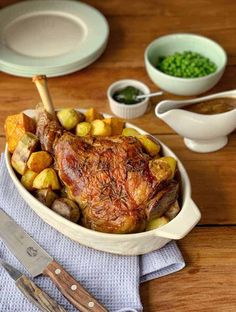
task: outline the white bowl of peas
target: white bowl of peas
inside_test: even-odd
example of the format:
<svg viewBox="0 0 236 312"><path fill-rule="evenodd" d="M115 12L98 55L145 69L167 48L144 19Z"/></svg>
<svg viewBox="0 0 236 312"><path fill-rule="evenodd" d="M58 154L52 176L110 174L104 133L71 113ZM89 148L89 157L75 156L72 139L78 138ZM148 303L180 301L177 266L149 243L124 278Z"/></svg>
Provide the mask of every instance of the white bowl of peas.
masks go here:
<svg viewBox="0 0 236 312"><path fill-rule="evenodd" d="M224 72L227 61L227 56L223 48L218 44L212 40L199 35L183 33L173 34L160 37L150 43L145 51L145 65L149 76L154 83L162 89L173 94L186 96L197 95L207 91L213 87L220 79Z"/></svg>

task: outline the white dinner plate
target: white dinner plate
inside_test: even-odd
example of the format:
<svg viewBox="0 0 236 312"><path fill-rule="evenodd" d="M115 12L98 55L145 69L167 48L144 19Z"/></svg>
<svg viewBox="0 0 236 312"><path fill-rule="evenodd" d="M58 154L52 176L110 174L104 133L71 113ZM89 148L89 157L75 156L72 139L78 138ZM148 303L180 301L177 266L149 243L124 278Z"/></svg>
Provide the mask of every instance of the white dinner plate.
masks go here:
<svg viewBox="0 0 236 312"><path fill-rule="evenodd" d="M108 22L100 12L84 3L68 0L35 0L33 1L25 1L5 8L0 11L0 69L11 74L28 77L39 73L51 76L58 76L73 72L87 66L96 60L106 48L109 32Z"/></svg>

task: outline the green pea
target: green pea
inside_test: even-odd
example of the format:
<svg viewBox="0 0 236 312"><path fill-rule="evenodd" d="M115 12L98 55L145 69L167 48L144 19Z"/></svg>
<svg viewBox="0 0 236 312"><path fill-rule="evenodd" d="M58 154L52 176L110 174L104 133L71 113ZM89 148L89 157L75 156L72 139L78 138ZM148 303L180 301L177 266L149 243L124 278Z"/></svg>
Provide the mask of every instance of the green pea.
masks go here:
<svg viewBox="0 0 236 312"><path fill-rule="evenodd" d="M170 75L178 77L190 78L199 77L205 76L214 72L217 70L217 65L207 58L197 52L187 51L177 52L171 55L164 57L160 57L157 66L159 70Z"/></svg>

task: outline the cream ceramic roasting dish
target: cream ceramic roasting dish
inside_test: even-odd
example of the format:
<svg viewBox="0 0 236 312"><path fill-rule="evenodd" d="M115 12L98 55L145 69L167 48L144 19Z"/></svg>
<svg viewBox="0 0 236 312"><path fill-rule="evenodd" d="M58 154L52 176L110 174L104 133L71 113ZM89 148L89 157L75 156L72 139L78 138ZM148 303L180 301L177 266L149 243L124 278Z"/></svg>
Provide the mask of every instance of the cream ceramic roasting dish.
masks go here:
<svg viewBox="0 0 236 312"><path fill-rule="evenodd" d="M110 234L93 231L70 221L59 215L38 201L31 193L26 190L17 177L10 163L10 155L6 145L5 156L8 171L12 180L20 194L30 207L46 222L60 232L77 242L92 248L103 251L123 255L135 255L144 254L162 247L172 239L180 239L183 237L196 225L200 218L200 214L199 210L191 198L191 188L189 178L183 165L173 152L164 144L158 140L162 147L163 154L175 157L177 159L178 167L181 176L182 196L182 205L180 213L171 221L167 224L158 229L134 234ZM138 127L126 122L126 127L132 127L137 130L142 134L149 134ZM28 110L24 112L31 117L34 117L35 111L33 110ZM110 117L110 115L104 114L105 117Z"/></svg>
<svg viewBox="0 0 236 312"><path fill-rule="evenodd" d="M191 198L191 188L189 179L186 171L181 162L171 150L160 141L162 148L163 154L176 158L181 178L181 199L182 205L181 210L177 216L167 224L160 228L145 232L130 234L112 234L97 232L86 228L70 221L56 213L36 199L32 194L25 189L17 177L11 165L10 156L6 145L5 153L5 157L8 170L13 182L21 195L31 208L46 222L60 232L77 242L92 248L103 251L123 255L137 255L144 254L162 247L172 239L180 239L186 235L196 224L200 218L200 213L197 207ZM38 90L45 109L51 114L55 114L51 98L48 90L45 76L35 76L33 80ZM148 134L148 133L130 123L126 123L126 127L132 127L142 134ZM35 117L35 110L28 110L23 112L31 117ZM104 114L105 118L111 116Z"/></svg>

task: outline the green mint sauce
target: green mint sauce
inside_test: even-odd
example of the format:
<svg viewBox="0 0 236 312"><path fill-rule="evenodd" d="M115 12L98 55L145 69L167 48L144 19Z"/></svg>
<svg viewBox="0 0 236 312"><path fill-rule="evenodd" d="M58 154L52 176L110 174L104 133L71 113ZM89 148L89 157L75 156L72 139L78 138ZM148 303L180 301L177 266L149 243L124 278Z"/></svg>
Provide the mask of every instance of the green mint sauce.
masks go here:
<svg viewBox="0 0 236 312"><path fill-rule="evenodd" d="M114 100L120 103L130 105L139 103L143 101L143 99L137 99L136 97L139 95L143 95L144 93L138 89L132 86L128 86L124 88L116 91L112 96Z"/></svg>

